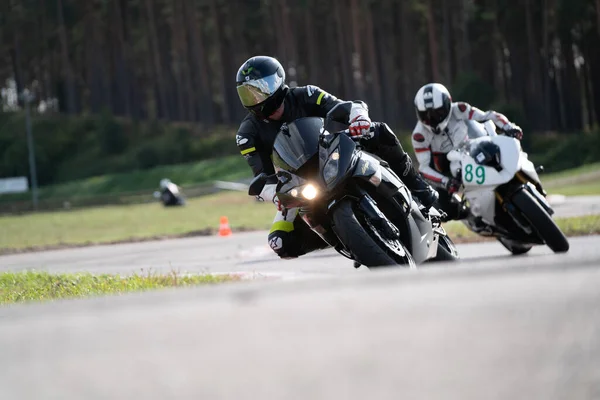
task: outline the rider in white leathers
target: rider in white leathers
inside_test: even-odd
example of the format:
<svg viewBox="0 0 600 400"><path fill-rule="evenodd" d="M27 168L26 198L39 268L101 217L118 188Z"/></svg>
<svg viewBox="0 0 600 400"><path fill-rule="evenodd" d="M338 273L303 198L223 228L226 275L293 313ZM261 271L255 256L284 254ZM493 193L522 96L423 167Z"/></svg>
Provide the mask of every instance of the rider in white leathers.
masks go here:
<svg viewBox="0 0 600 400"><path fill-rule="evenodd" d="M464 102L453 102L449 91L442 85L438 83L431 83L420 88L415 97L414 104L418 120L412 135L412 143L419 165L419 171L438 191L440 195L438 206L447 213L449 219L461 219L466 217L465 210L451 203L450 199L460 186L460 180L450 175L449 162L446 157L447 153L456 148L466 139L468 130L465 121L472 120L483 122L491 120L502 133L521 140L523 135L522 130L516 124L512 123L503 115L494 111L484 112Z"/></svg>

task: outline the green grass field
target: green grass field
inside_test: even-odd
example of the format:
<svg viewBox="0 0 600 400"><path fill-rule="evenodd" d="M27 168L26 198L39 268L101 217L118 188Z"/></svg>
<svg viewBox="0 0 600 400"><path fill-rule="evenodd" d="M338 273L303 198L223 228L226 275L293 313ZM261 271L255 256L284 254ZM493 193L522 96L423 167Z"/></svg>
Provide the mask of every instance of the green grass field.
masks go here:
<svg viewBox="0 0 600 400"><path fill-rule="evenodd" d="M236 180L251 177L251 172L245 160L238 155L234 155L192 163L158 167L147 170L141 170L124 173L102 175L66 183L47 186L40 189L39 194L39 199L62 198L75 198L114 194L147 190L149 194L158 189L159 181L164 178L168 178L182 187L202 184L218 180ZM23 200L29 200L31 196L30 192L0 197L2 201Z"/></svg>
<svg viewBox="0 0 600 400"><path fill-rule="evenodd" d="M191 199L186 207L165 208L158 203L126 206L115 206L46 213L34 213L21 216L8 216L0 217L0 253L24 249L117 242L121 241L171 237L199 234L212 234L218 229L220 216L224 215L228 217L233 230L250 229L268 229L276 210L272 204L259 202L241 192L223 192L218 194ZM558 223L567 235L578 235L594 233L600 233L600 215L562 220L558 218ZM447 227L452 236L462 240L475 240L478 236L470 232L460 223L449 223Z"/></svg>
<svg viewBox="0 0 600 400"><path fill-rule="evenodd" d="M179 235L211 229L216 230L219 225L219 219L221 215L227 216L232 228L267 229L270 225L276 210L272 204L259 202L242 192L223 192L218 194L190 199L187 206L165 208L159 203L89 208L68 211L33 213L24 215L4 216L0 217L0 253L4 249L16 249L73 244L108 243L118 241Z"/></svg>
<svg viewBox="0 0 600 400"><path fill-rule="evenodd" d="M600 163L593 163L577 168L563 171L551 174L542 174L540 177L544 187L550 194L560 194L568 196L583 195L600 195Z"/></svg>
<svg viewBox="0 0 600 400"><path fill-rule="evenodd" d="M238 155L216 158L193 163L157 167L149 170L141 170L124 173L103 175L70 182L42 187L39 192L39 200L57 199L75 201L79 199L115 195L126 193L145 191L149 195L157 189L160 179L167 177L184 188L201 185L216 180L234 181L252 176L245 160ZM550 193L569 195L589 195L600 194L600 162L573 169L551 174L542 174L541 178L544 185ZM0 205L14 201L30 201L31 193L0 195Z"/></svg>
<svg viewBox="0 0 600 400"><path fill-rule="evenodd" d="M556 218L555 220L557 224L566 236L578 236L596 234L600 234L600 215L591 215L589 216L562 218ZM486 239L469 230L462 222L456 221L452 221L445 224L445 228L454 242L458 243L463 242L471 242Z"/></svg>
<svg viewBox="0 0 600 400"><path fill-rule="evenodd" d="M209 234L217 230L221 214L227 216L233 229L269 229L275 210L272 204L258 202L241 192L223 192L218 194L189 199L187 207L165 208L158 203L76 209L68 211L34 213L0 217L0 253L25 249L104 243L199 234ZM580 168L541 176L544 186L549 193L569 195L600 194L600 164L592 164ZM202 177L206 179L215 176L231 178L246 171L245 161L240 157L236 156L219 160L194 164L185 169L181 166L167 167L172 170L158 170L148 184L164 176L178 177L178 182L184 183ZM587 217L582 219L560 220L569 235L600 233L600 222L598 217ZM477 237L460 224L449 224L448 226L454 237L470 240ZM94 186L93 177L82 191L95 193L102 185ZM122 175L119 185L136 178L136 173Z"/></svg>
<svg viewBox="0 0 600 400"><path fill-rule="evenodd" d="M213 284L240 280L237 275L180 275L174 272L165 275L153 274L136 274L124 276L103 274L98 276L87 273L69 274L52 274L45 272L28 271L15 273L9 272L0 273L0 304L35 301L45 301L59 299L111 294L121 294L129 292L152 290L171 287L180 287L205 284Z"/></svg>

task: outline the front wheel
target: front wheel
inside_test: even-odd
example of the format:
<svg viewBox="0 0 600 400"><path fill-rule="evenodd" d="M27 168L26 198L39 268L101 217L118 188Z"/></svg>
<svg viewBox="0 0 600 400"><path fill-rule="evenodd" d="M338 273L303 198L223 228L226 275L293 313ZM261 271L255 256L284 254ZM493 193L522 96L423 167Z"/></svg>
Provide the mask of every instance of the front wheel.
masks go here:
<svg viewBox="0 0 600 400"><path fill-rule="evenodd" d="M515 206L520 210L522 214L530 223L534 230L554 252L567 252L569 249L569 242L565 236L549 215L527 190L521 190L513 196L512 201Z"/></svg>
<svg viewBox="0 0 600 400"><path fill-rule="evenodd" d="M414 260L403 244L398 240L390 240L380 233L376 229L358 209L355 213L352 207L353 203L349 200L343 200L336 208L333 212L332 218L334 223L333 230L356 261L368 267L399 265L405 267L414 268L415 264Z"/></svg>
<svg viewBox="0 0 600 400"><path fill-rule="evenodd" d="M456 261L460 259L458 251L455 244L453 242L447 235L441 235L440 233L438 240L438 247L436 256L430 261Z"/></svg>

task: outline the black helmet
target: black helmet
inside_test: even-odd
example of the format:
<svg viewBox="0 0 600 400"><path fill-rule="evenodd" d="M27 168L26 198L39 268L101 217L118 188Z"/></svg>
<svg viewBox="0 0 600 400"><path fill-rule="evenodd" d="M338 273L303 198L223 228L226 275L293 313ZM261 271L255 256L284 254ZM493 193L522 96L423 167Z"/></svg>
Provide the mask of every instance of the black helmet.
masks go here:
<svg viewBox="0 0 600 400"><path fill-rule="evenodd" d="M261 119L266 119L278 109L282 103L287 92L288 88L285 84L285 72L281 64L274 58L266 56L257 56L249 59L241 65L237 73L236 79L238 95L244 107Z"/></svg>

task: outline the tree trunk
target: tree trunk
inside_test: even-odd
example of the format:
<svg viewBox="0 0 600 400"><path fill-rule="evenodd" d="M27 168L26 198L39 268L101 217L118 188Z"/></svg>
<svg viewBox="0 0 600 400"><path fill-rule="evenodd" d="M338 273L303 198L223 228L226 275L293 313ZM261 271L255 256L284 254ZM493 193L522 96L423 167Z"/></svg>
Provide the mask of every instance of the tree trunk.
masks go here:
<svg viewBox="0 0 600 400"><path fill-rule="evenodd" d="M116 86L115 95L119 98L123 108L118 110L118 113L128 116L132 116L132 94L131 83L129 77L128 57L127 56L128 45L125 39L125 29L122 11L121 0L115 0L111 3L113 10L113 18L117 40L116 41L115 60L114 65Z"/></svg>
<svg viewBox="0 0 600 400"><path fill-rule="evenodd" d="M10 51L11 60L13 69L14 76L18 97L17 101L21 107L24 103L20 96L24 90L23 77L22 69L20 59L20 41L19 34L15 32L14 43L14 47Z"/></svg>
<svg viewBox="0 0 600 400"><path fill-rule="evenodd" d="M280 12L281 4L280 0L273 3L269 8L270 14L268 22L273 25L272 27L274 31L272 36L274 41L275 56L282 64L286 68L289 61L288 50L285 45L284 25L281 18L281 10Z"/></svg>
<svg viewBox="0 0 600 400"><path fill-rule="evenodd" d="M323 18L315 19L313 13L313 30L317 32L317 37L321 36L332 38L335 44L331 47L321 46L314 46L318 57L315 61L321 79L320 84L323 88L338 97L345 98L345 90L347 83L344 72L347 68L343 60L343 52L342 43L335 41L338 36L338 24L336 12L336 2L328 2L316 1L313 5L318 8L320 15L330 16L334 21L324 21ZM314 42L309 44L313 45Z"/></svg>
<svg viewBox="0 0 600 400"><path fill-rule="evenodd" d="M535 126L542 126L546 110L543 109L544 101L542 97L542 85L539 81L542 70L539 63L538 54L538 50L533 29L537 24L533 23L532 10L532 0L525 0L525 6L527 46L529 58L529 65L527 82L528 94L528 103L531 104L531 115Z"/></svg>
<svg viewBox="0 0 600 400"><path fill-rule="evenodd" d="M306 38L305 42L308 56L307 76L309 77L319 84L321 83L321 76L320 72L321 70L318 65L318 61L316 47L316 43L317 43L314 26L315 26L313 16L311 5L311 0L307 0L307 3L304 9L303 15Z"/></svg>
<svg viewBox="0 0 600 400"><path fill-rule="evenodd" d="M590 56L586 59L590 62L591 81L590 84L593 96L595 100L594 103L595 117L596 121L600 122L600 55L595 45L594 50L590 52ZM598 43L600 40L600 0L596 0L597 35L592 43Z"/></svg>
<svg viewBox="0 0 600 400"><path fill-rule="evenodd" d="M584 81L586 98L588 115L588 120L589 124L592 128L597 125L598 119L596 115L596 111L597 107L596 105L597 101L594 97L591 69L589 63L584 64Z"/></svg>
<svg viewBox="0 0 600 400"><path fill-rule="evenodd" d="M37 39L39 44L39 54L36 58L36 76L39 81L40 85L38 92L38 100L42 101L47 99L53 97L48 80L48 58L47 54L48 52L46 36L46 27L47 25L46 20L47 16L46 15L45 0L39 0L37 4L38 8L40 11L38 15L37 26Z"/></svg>
<svg viewBox="0 0 600 400"><path fill-rule="evenodd" d="M383 0L385 1L371 3L370 7L371 21L369 24L370 32L368 40L371 44L371 49L369 49L368 56L374 63L373 77L378 86L376 90L379 92L379 106L381 115L383 120L393 125L398 123L399 119L397 110L398 86L396 83L399 75L398 66L395 62L396 55L401 49L401 40L396 40L398 36L395 28L394 19L395 16L393 0Z"/></svg>
<svg viewBox="0 0 600 400"><path fill-rule="evenodd" d="M500 93L500 98L506 102L508 98L507 82L508 78L504 53L504 45L499 26L499 15L498 0L494 0L493 3L494 16L493 23L493 31L492 40L493 52L495 61L493 66L496 71L494 79L494 86L497 92Z"/></svg>
<svg viewBox="0 0 600 400"><path fill-rule="evenodd" d="M427 12L426 16L427 22L428 39L429 47L430 62L431 74L433 81L438 82L440 81L439 66L438 55L438 48L437 37L435 27L435 23L433 11L433 0L429 0L427 4Z"/></svg>
<svg viewBox="0 0 600 400"><path fill-rule="evenodd" d="M443 28L444 36L443 34L444 54L444 82L452 83L455 77L455 72L453 68L453 63L454 55L452 49L453 35L451 22L452 18L451 0L443 0Z"/></svg>
<svg viewBox="0 0 600 400"><path fill-rule="evenodd" d="M85 50L86 65L87 101L89 109L93 113L99 113L107 104L108 100L105 96L104 71L102 71L99 55L102 50L101 46L96 18L96 12L93 1L88 1L86 5L85 26L84 30L86 43Z"/></svg>
<svg viewBox="0 0 600 400"><path fill-rule="evenodd" d="M458 14L459 18L458 25L459 23L460 39L456 42L461 44L460 45L459 69L463 71L471 70L471 49L469 37L468 22L468 13L469 11L467 2L470 0L459 0ZM457 37L458 40L458 34Z"/></svg>
<svg viewBox="0 0 600 400"><path fill-rule="evenodd" d="M372 114L376 117L378 116L383 117L385 112L382 106L382 101L380 75L378 69L378 63L375 40L373 22L373 15L371 9L371 4L364 5L364 14L366 22L366 36L364 41L366 49L366 56L368 67L368 86L371 90L369 98L373 109Z"/></svg>
<svg viewBox="0 0 600 400"><path fill-rule="evenodd" d="M153 0L145 0L146 15L148 23L148 34L149 50L151 53L154 79L158 101L159 109L157 114L159 118L163 117L168 119L169 115L166 95L165 80L161 63L160 53L154 11L154 5Z"/></svg>
<svg viewBox="0 0 600 400"><path fill-rule="evenodd" d="M549 3L553 0L543 0L543 20L542 24L543 56L543 66L542 75L544 104L544 124L541 126L545 129L552 129L555 125L553 114L551 108L551 97L549 73L550 69L550 48L549 43L550 35L549 22L551 8Z"/></svg>
<svg viewBox="0 0 600 400"><path fill-rule="evenodd" d="M191 47L191 51L194 69L193 77L195 77L194 88L194 95L195 102L194 106L198 109L198 119L210 125L214 124L214 116L211 85L209 78L210 74L209 65L208 54L204 44L204 39L199 26L203 26L198 18L197 10L194 4L184 1L186 19L190 32L190 37L189 44Z"/></svg>
<svg viewBox="0 0 600 400"><path fill-rule="evenodd" d="M600 0L596 0L596 9L597 25L597 29L599 37L600 37Z"/></svg>
<svg viewBox="0 0 600 400"><path fill-rule="evenodd" d="M171 50L171 65L173 73L173 80L174 82L173 89L175 93L176 101L175 111L173 117L179 120L186 120L187 116L186 95L184 79L184 71L187 60L185 60L185 35L182 31L183 27L179 17L180 12L179 9L180 2L177 0L171 2L171 14L170 18L171 38L170 46Z"/></svg>
<svg viewBox="0 0 600 400"><path fill-rule="evenodd" d="M192 64L189 49L188 31L185 19L185 0L179 0L177 4L177 24L179 27L181 40L180 47L182 66L182 80L183 86L181 90L183 93L183 99L185 106L185 120L195 120L195 112L193 102L192 86L193 86L190 67Z"/></svg>
<svg viewBox="0 0 600 400"><path fill-rule="evenodd" d="M169 28L167 19L172 15L172 2L161 3L155 2L159 6L156 10L163 16L156 19L157 32L162 33L157 36L158 40L158 52L160 59L160 63L162 67L162 79L165 91L167 110L166 119L171 120L177 120L180 118L179 111L181 109L178 104L178 86L175 77L173 67L173 61L171 39L173 33Z"/></svg>
<svg viewBox="0 0 600 400"><path fill-rule="evenodd" d="M427 66L423 63L425 58L423 46L415 46L415 35L414 27L411 23L411 12L409 3L399 1L396 26L399 26L400 48L396 62L399 68L398 103L399 106L398 111L401 115L401 120L405 123L404 127L409 127L414 124L414 111L413 107L403 107L401 105L412 104L416 90L414 83L419 82L423 84L428 80L428 74L424 72Z"/></svg>
<svg viewBox="0 0 600 400"><path fill-rule="evenodd" d="M61 47L62 66L66 101L66 107L65 111L70 114L74 114L77 110L76 103L76 95L74 77L72 66L69 56L69 50L65 25L64 23L63 8L62 0L57 0L58 33Z"/></svg>
<svg viewBox="0 0 600 400"><path fill-rule="evenodd" d="M286 49L286 56L288 75L289 81L297 84L297 76L298 58L296 46L292 29L293 22L290 18L290 9L287 0L280 0L279 3L280 14L282 25L282 37L285 49Z"/></svg>
<svg viewBox="0 0 600 400"><path fill-rule="evenodd" d="M336 29L337 40L335 41L338 54L338 70L341 72L342 76L343 87L342 96L347 97L354 93L352 82L352 72L350 67L350 63L346 55L351 54L350 47L348 44L347 31L345 30L347 18L344 12L345 7L339 2L333 2L334 10L334 22Z"/></svg>
<svg viewBox="0 0 600 400"><path fill-rule="evenodd" d="M581 98L579 81L574 64L574 56L569 32L564 31L561 40L561 48L563 52L565 64L563 84L563 92L565 96L565 108L567 120L566 125L567 129L572 130L576 130L581 129Z"/></svg>
<svg viewBox="0 0 600 400"><path fill-rule="evenodd" d="M0 26L0 53L5 45L9 48L9 53L13 76L15 82L17 94L17 104L21 107L25 106L21 96L24 89L24 83L25 79L21 61L22 56L21 45L21 20L23 19L22 12L16 0L11 0L10 3L4 4L0 11L0 15L11 13L11 18L8 22L7 27ZM4 84L3 79L0 83ZM3 22L7 19L4 17Z"/></svg>
<svg viewBox="0 0 600 400"><path fill-rule="evenodd" d="M351 58L353 84L357 98L364 98L364 78L363 55L361 49L361 42L360 37L362 36L360 30L364 22L364 16L359 17L360 12L357 0L350 0L350 11L352 22L352 47Z"/></svg>
<svg viewBox="0 0 600 400"><path fill-rule="evenodd" d="M223 66L228 60L228 51L225 41L222 22L218 10L217 0L211 0L210 5L210 14L212 19L216 24L214 35L214 39L217 49L217 56L219 60L218 65ZM221 117L223 122L231 122L232 119L229 107L230 103L229 88L230 80L223 68L220 72L222 104L221 105Z"/></svg>
<svg viewBox="0 0 600 400"><path fill-rule="evenodd" d="M582 124L585 131L589 131L589 130L593 123L594 119L593 114L593 102L589 84L590 77L587 64L583 64L579 70L582 98Z"/></svg>

